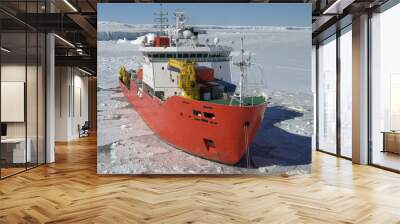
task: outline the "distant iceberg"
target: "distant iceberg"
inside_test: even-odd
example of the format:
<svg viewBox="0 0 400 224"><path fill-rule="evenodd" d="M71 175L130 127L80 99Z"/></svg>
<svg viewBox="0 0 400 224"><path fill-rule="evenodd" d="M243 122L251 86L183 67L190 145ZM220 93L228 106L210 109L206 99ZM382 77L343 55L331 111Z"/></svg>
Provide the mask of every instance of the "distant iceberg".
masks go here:
<svg viewBox="0 0 400 224"><path fill-rule="evenodd" d="M136 45L141 45L145 40L149 38L153 38L154 39L155 34L153 33L147 33L146 35L140 36L136 38L137 39L131 41L130 43Z"/></svg>
<svg viewBox="0 0 400 224"><path fill-rule="evenodd" d="M125 39L130 40L132 44L139 44L133 41L146 35L151 32L152 33L158 33L159 29L156 25L152 24L127 24L115 22L107 21L98 21L98 27L97 40L101 41ZM304 30L307 31L311 30L311 27L298 27L276 26L244 26L222 25L195 25L192 27L197 28L204 30L214 31L220 31L239 32L251 30L256 32L269 31L300 31Z"/></svg>
<svg viewBox="0 0 400 224"><path fill-rule="evenodd" d="M126 38L122 38L124 39L119 39L117 42L117 44L121 44L126 43L128 42Z"/></svg>

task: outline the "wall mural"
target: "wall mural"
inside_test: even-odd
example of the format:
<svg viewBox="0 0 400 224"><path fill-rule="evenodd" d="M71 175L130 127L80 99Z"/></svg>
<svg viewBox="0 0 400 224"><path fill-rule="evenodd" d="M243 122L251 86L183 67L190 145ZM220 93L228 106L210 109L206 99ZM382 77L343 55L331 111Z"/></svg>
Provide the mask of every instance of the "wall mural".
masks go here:
<svg viewBox="0 0 400 224"><path fill-rule="evenodd" d="M313 130L313 97L311 89L311 4L305 4L238 4L225 3L211 4L190 3L180 4L130 3L126 4L102 3L98 7L98 173L103 174L275 174L310 173L311 153L311 138Z"/></svg>

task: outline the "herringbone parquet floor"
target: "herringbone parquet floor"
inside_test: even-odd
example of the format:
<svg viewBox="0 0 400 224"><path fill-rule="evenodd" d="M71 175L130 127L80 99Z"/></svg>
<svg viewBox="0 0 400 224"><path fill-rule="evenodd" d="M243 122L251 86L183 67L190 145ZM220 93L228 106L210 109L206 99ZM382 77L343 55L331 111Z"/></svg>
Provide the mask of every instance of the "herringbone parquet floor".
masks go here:
<svg viewBox="0 0 400 224"><path fill-rule="evenodd" d="M313 173L309 175L286 177L237 176L187 176L183 177L169 176L101 176L96 174L96 139L92 137L80 141L57 145L57 163L40 167L7 179L0 181L0 223L179 223L386 223L400 223L400 175L371 167L354 165L349 161L316 152L313 156Z"/></svg>

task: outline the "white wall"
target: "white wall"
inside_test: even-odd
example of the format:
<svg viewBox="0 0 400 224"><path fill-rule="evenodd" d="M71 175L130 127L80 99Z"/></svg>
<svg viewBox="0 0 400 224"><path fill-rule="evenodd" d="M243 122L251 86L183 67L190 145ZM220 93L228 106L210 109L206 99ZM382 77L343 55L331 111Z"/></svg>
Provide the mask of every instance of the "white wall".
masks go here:
<svg viewBox="0 0 400 224"><path fill-rule="evenodd" d="M2 70L2 74L1 72L2 78L1 76L2 81L20 81L25 82L25 77L26 73L25 68L26 70L25 64L21 65L15 64L3 64L1 68Z"/></svg>
<svg viewBox="0 0 400 224"><path fill-rule="evenodd" d="M25 82L26 69L25 64L21 65L22 64L3 64L1 67L1 81L12 81ZM8 137L25 137L25 122L8 122L7 125L7 133ZM1 108L1 110L7 110L7 108Z"/></svg>
<svg viewBox="0 0 400 224"><path fill-rule="evenodd" d="M55 141L68 141L68 128L69 106L69 94L68 96L70 82L69 69L66 67L56 67L55 70L55 128Z"/></svg>
<svg viewBox="0 0 400 224"><path fill-rule="evenodd" d="M45 155L44 157L45 143L44 137L45 133L44 127L45 123L43 110L45 105L44 102L45 97L44 94L44 74L43 74L40 66L27 65L18 63L5 63L1 65L2 86L6 82L22 82L26 85L20 89L18 93L12 93L8 92L8 94L21 94L23 95L19 98L23 100L19 104L23 104L17 108L7 107L3 105L1 109L2 113L19 113L23 120L16 122L5 122L7 125L7 137L12 138L24 138L26 135L29 140L30 145L29 146L31 150L32 162L36 162L37 158L39 163L44 163ZM4 89L2 89L2 97L10 98L6 94ZM24 95L26 89L26 98ZM26 112L26 120L24 115ZM18 104L17 101L13 103Z"/></svg>
<svg viewBox="0 0 400 224"><path fill-rule="evenodd" d="M22 65L18 64L3 64L1 67L1 81L4 82L16 82L14 81L21 82L25 82L26 70L25 64ZM25 122L10 122L12 123L8 123L8 136L11 137L24 137L25 135ZM1 110L7 110L7 108L1 108Z"/></svg>
<svg viewBox="0 0 400 224"><path fill-rule="evenodd" d="M77 70L75 70L74 81L73 86L74 84L74 97L73 95L75 105L74 106L73 110L75 110L76 111L72 113L73 117L71 124L72 129L71 130L71 134L73 138L78 138L79 136L77 125L81 125L81 126L86 122L84 121L88 121L88 77L86 76L82 76L83 73L78 72L78 76L76 73ZM80 100L82 102L77 102ZM81 109L81 112L78 110ZM82 107L80 108L77 107Z"/></svg>
<svg viewBox="0 0 400 224"><path fill-rule="evenodd" d="M24 122L25 120L24 116L25 108L25 82L7 82L1 81L1 108L5 108L1 110L1 122ZM36 108L36 105L33 106Z"/></svg>
<svg viewBox="0 0 400 224"><path fill-rule="evenodd" d="M79 137L78 129L78 125L83 125L85 121L88 121L88 78L81 72L78 69L70 67L56 67L55 98L55 141L70 141Z"/></svg>

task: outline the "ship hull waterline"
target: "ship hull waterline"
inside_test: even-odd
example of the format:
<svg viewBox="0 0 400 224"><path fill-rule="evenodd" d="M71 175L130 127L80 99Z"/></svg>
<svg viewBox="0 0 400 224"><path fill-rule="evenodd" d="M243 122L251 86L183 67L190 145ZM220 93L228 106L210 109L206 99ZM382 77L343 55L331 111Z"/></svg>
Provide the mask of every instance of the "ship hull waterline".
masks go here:
<svg viewBox="0 0 400 224"><path fill-rule="evenodd" d="M186 152L203 158L225 164L234 165L241 159L255 137L257 131L261 125L266 107L266 103L252 106L233 106L211 103L211 102L189 99L179 96L173 96L164 101L145 92L138 92L138 87L136 82L131 80L129 90L120 80L120 86L123 94L129 101L150 129L160 138L166 143ZM204 117L205 112L214 116Z"/></svg>

